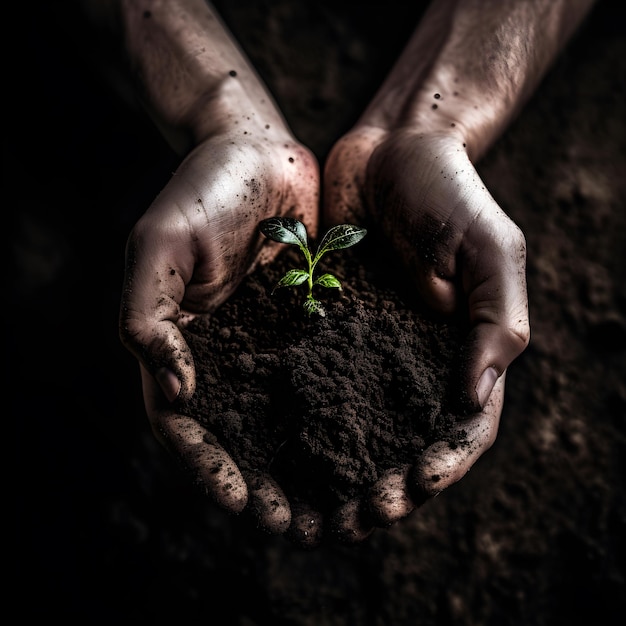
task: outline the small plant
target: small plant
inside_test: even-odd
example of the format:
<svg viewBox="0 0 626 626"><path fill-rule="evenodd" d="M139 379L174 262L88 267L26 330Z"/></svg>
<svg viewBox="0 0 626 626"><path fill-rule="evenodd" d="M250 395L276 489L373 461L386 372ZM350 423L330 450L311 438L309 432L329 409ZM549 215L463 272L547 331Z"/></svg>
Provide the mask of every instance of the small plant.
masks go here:
<svg viewBox="0 0 626 626"><path fill-rule="evenodd" d="M291 269L281 278L275 288L287 286L297 286L307 282L308 292L303 307L308 315L317 314L325 317L325 310L320 301L313 297L313 287L317 285L324 287L341 289L341 283L333 274L325 273L314 279L315 268L322 256L329 251L347 248L356 244L367 234L366 229L354 225L344 224L330 228L323 237L314 256L309 248L306 228L304 224L297 219L286 217L274 217L260 221L259 230L268 238L278 242L298 246L307 261L307 269Z"/></svg>

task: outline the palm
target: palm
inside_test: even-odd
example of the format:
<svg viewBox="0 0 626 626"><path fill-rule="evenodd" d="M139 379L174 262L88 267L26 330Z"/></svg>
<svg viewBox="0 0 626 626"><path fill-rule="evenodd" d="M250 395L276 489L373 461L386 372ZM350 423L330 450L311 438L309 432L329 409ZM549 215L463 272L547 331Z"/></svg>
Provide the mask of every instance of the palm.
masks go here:
<svg viewBox="0 0 626 626"><path fill-rule="evenodd" d="M288 213L306 221L314 233L317 225L318 174L315 161L309 152L294 142L234 144L232 136L226 136L202 144L190 154L132 231L128 241L126 271L120 321L122 340L152 374L162 365L174 372L182 383L181 393L187 398L193 391L194 379L193 363L179 328L195 315L212 311L230 296L241 280L257 263L269 261L279 248L265 245L261 256L261 237L257 228L260 220L271 215Z"/></svg>
<svg viewBox="0 0 626 626"><path fill-rule="evenodd" d="M203 313L212 310L228 298L242 278L259 262L267 262L269 257L259 258L261 242L257 229L259 221L272 215L297 214L313 231L317 224L317 199L319 183L316 164L310 153L292 141L289 145L269 146L260 143L234 144L229 135L222 138L202 144L190 154L135 228L131 241L138 241L138 245L159 235L160 245L142 249L146 265L152 268L161 268L166 277L173 268L178 272L183 282L176 291L176 298L187 313ZM276 253L277 248L270 248L271 253Z"/></svg>

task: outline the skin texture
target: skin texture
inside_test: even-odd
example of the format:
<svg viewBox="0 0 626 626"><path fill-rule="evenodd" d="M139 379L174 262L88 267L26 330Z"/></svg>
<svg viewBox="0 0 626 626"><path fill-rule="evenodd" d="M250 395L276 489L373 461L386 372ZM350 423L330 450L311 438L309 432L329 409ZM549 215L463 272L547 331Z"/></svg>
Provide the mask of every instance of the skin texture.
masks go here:
<svg viewBox="0 0 626 626"><path fill-rule="evenodd" d="M526 246L523 234L491 197L474 166L522 107L593 3L588 0L434 0L388 77L353 128L336 143L321 171L311 152L296 140L264 86L211 5L201 0L126 0L118 2L84 2L88 18L119 45L144 107L183 157L180 167L129 234L120 317L120 338L140 363L147 414L156 437L181 461L211 498L233 514L249 507L262 527L306 547L318 545L326 526L343 541L360 542L377 527L388 527L463 477L497 437L507 367L526 348L530 337L525 275ZM363 499L348 503L329 520L289 503L278 485L262 471L244 477L214 436L174 409L176 397L188 398L195 389L195 366L180 330L194 315L210 312L226 300L256 264L269 262L281 247L258 236L257 222L273 215L290 215L306 223L313 237L319 224L354 223L381 228L402 258L419 294L438 312L467 315L471 324L459 383L465 402L459 410L459 428L467 432L471 445L461 450L434 443L416 466L390 470Z"/></svg>

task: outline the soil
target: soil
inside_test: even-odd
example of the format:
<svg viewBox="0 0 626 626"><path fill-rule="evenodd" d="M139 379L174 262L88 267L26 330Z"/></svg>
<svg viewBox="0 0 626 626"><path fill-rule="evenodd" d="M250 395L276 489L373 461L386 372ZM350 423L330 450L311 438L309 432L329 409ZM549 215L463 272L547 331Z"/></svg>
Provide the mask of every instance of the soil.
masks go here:
<svg viewBox="0 0 626 626"><path fill-rule="evenodd" d="M626 34L619 4L602 0L545 78L530 102L477 168L492 194L525 233L528 246L528 284L532 334L530 346L510 367L498 440L465 478L389 529L377 531L358 546L333 544L307 551L257 530L244 516L230 516L202 497L152 435L145 417L137 363L119 343L117 324L125 241L131 226L173 172L178 160L145 116L129 108L103 81L75 36L89 38L64 3L36 3L8 18L20 27L20 47L8 65L9 91L4 165L10 262L6 284L5 358L8 369L7 485L16 498L6 508L12 517L9 604L21 617L109 624L124 618L138 622L215 623L227 626L551 626L555 624L614 626L626 615L626 120ZM323 160L334 140L352 125L388 70L425 4L392 2L355 7L349 2L275 0L258 3L243 1L217 3L275 95L296 135ZM338 315L344 309L397 311L410 304L403 300L387 310L375 305L361 283L374 266L363 265L343 274L344 292L331 297L327 319L315 323L320 334L351 323ZM292 316L296 290L285 291L279 309L297 329L300 321ZM250 329L224 322L235 342ZM374 340L378 333L361 328L363 340Z"/></svg>
<svg viewBox="0 0 626 626"><path fill-rule="evenodd" d="M269 471L284 489L291 502L304 503L327 515L351 498L362 496L384 471L413 464L428 445L445 440L452 446L466 445L462 435L453 437L451 429L462 403L455 377L463 333L463 325L433 318L414 296L411 287L400 280L404 275L383 243L372 234L356 248L328 253L320 263L319 273L331 272L342 281L342 291L317 289L314 295L323 302L325 316L309 315L303 310L304 286L296 291L275 287L287 270L303 265L299 251L289 249L270 267L258 268L214 315L196 318L185 333L197 367L198 386L194 398L180 409L208 427L244 471Z"/></svg>

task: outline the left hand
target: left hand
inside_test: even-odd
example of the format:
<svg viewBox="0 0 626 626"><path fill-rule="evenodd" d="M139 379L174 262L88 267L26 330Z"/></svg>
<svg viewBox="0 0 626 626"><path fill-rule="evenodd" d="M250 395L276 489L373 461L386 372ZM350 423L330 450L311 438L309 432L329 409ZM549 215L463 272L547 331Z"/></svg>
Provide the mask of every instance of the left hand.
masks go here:
<svg viewBox="0 0 626 626"><path fill-rule="evenodd" d="M325 168L324 222L332 223L376 224L401 257L421 297L432 309L446 315L461 314L469 319L470 329L464 343L459 385L460 413L456 429L466 431L467 446L451 449L446 442L437 442L428 448L414 467L391 470L372 489L363 501L346 504L335 521L339 535L354 542L368 535L374 526L388 526L407 515L417 506L459 480L495 441L503 404L505 373L509 364L526 348L530 335L525 274L525 237L485 188L467 154L460 131L422 133L405 128L392 132L362 125L354 129L333 147Z"/></svg>

